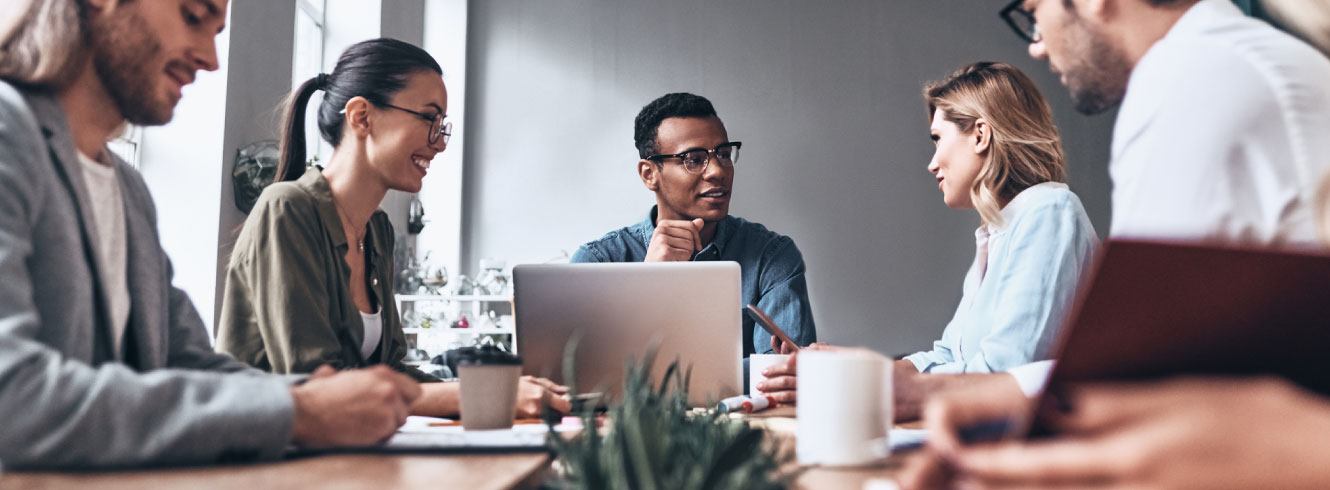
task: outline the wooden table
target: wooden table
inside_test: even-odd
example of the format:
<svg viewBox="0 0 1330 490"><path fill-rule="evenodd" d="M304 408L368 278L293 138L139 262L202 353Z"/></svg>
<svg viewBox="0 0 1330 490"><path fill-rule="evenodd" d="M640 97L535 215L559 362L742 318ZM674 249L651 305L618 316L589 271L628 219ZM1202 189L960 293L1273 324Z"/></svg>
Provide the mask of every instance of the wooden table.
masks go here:
<svg viewBox="0 0 1330 490"><path fill-rule="evenodd" d="M332 455L264 464L239 465L85 473L4 473L0 480L0 489L84 490L93 488L111 490L199 489L292 489L402 489L447 488L495 490L535 488L546 478L551 462L550 456L543 453L518 453L512 454L430 455Z"/></svg>
<svg viewBox="0 0 1330 490"><path fill-rule="evenodd" d="M863 467L845 468L814 467L806 469L793 486L800 489L864 489L867 483L874 480L892 480L900 470L907 455L895 455L883 464ZM794 444L797 425L796 407L781 407L764 411L750 416L750 422L767 430L783 438L790 447ZM897 428L919 428L917 424L907 424Z"/></svg>
<svg viewBox="0 0 1330 490"><path fill-rule="evenodd" d="M261 464L75 473L25 473L5 472L0 479L0 489L19 489L80 490L91 488L114 490L197 489L361 489L365 488L386 489L457 488L487 490L535 488L551 474L552 457L543 453L510 453L504 454L391 455L381 454L340 454ZM894 457L884 465L860 468L810 468L794 483L797 489L862 489L869 480L892 478L899 471L902 458ZM751 422L787 439L793 445L796 422L794 408L777 408L752 416Z"/></svg>

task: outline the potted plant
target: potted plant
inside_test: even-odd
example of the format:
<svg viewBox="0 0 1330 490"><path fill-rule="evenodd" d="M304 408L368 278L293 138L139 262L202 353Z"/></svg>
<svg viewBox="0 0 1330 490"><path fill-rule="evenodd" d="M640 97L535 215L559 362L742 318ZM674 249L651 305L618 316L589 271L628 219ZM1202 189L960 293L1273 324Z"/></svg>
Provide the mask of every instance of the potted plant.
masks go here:
<svg viewBox="0 0 1330 490"><path fill-rule="evenodd" d="M613 489L663 490L686 489L711 489L718 490L786 487L798 474L788 470L794 454L763 430L714 410L691 410L688 401L688 387L691 369L681 370L677 359L668 366L658 385L650 377L656 350L654 342L640 362L628 361L622 399L610 401L604 428L598 427L594 403L577 410L584 428L572 438L551 431L551 444L562 472L550 485L556 488L590 490ZM570 386L576 386L572 361L578 340L574 337L570 342L564 362L565 379Z"/></svg>

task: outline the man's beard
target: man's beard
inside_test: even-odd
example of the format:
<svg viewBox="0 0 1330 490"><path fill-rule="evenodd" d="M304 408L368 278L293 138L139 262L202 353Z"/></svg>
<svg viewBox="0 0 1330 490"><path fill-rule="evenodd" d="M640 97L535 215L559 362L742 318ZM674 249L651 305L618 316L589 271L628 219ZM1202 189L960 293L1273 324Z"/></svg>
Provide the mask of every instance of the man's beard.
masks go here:
<svg viewBox="0 0 1330 490"><path fill-rule="evenodd" d="M111 19L89 19L89 44L95 72L121 114L129 123L139 125L163 125L171 120L178 97L160 93L160 79L165 73L164 67L154 66L162 51L161 43L137 12L115 13Z"/></svg>
<svg viewBox="0 0 1330 490"><path fill-rule="evenodd" d="M1103 35L1073 21L1068 27L1068 66L1059 67L1066 79L1066 86L1077 111L1087 115L1099 114L1120 104L1124 97L1131 70L1131 64Z"/></svg>

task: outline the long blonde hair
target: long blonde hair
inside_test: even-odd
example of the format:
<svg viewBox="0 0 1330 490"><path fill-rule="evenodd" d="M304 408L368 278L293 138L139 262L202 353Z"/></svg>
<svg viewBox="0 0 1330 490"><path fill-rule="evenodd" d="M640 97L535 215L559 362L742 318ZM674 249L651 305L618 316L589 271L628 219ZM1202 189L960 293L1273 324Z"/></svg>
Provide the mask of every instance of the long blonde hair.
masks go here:
<svg viewBox="0 0 1330 490"><path fill-rule="evenodd" d="M984 119L991 132L986 160L971 188L972 202L986 225L997 226L1002 225L1001 208L1024 189L1043 182L1065 182L1065 159L1058 130L1053 123L1051 109L1033 82L1016 67L1003 63L979 62L961 68L944 79L929 83L924 90L930 124L939 108L944 119L957 125L961 131L967 134L974 130L978 119Z"/></svg>
<svg viewBox="0 0 1330 490"><path fill-rule="evenodd" d="M52 88L58 88L71 81L83 58L79 55L84 44L84 32L79 0L3 0L0 10L0 79L16 84Z"/></svg>

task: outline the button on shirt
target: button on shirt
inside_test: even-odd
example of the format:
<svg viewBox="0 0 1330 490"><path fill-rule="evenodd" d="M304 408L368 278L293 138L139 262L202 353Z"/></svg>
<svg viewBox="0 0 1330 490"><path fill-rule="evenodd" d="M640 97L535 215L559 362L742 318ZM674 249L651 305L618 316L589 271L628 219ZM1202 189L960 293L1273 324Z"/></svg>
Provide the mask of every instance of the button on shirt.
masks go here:
<svg viewBox="0 0 1330 490"><path fill-rule="evenodd" d="M1312 47L1261 21L1246 17L1226 0L1203 0L1189 9L1134 67L1115 126L1109 172L1114 184L1111 237L1214 242L1245 245L1301 248L1318 247L1314 195L1330 164L1324 145L1330 137L1330 62ZM1028 395L1041 391L1054 364L1047 361L1012 372Z"/></svg>
<svg viewBox="0 0 1330 490"><path fill-rule="evenodd" d="M1025 189L1002 209L1002 226L981 226L976 232L976 258L965 279L962 298L954 316L931 351L917 353L907 357L921 373L999 372L1046 358L1070 306L1079 280L1091 264L1098 238L1079 200L1064 184L1047 182Z"/></svg>
<svg viewBox="0 0 1330 490"><path fill-rule="evenodd" d="M694 261L735 261L741 266L742 296L743 304L757 304L797 344L804 346L816 341L816 333L805 278L805 265L800 252L790 238L771 231L761 225L731 215L718 222L713 240L694 256ZM646 220L634 225L609 232L601 238L581 246L571 258L571 262L643 262L657 221L657 208L653 206ZM755 329L751 318L743 314L744 356L754 353L772 353L770 335L760 328ZM744 305L735 305L736 310Z"/></svg>

